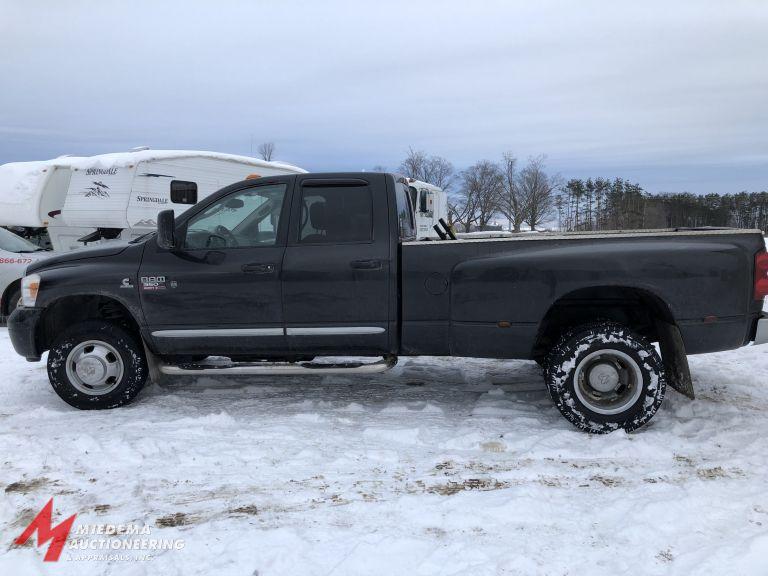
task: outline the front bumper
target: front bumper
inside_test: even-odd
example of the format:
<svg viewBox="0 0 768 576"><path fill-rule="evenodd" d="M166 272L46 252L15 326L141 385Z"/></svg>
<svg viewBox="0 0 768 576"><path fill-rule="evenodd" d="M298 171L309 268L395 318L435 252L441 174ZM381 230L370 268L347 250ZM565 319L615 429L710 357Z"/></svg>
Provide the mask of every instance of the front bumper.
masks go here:
<svg viewBox="0 0 768 576"><path fill-rule="evenodd" d="M42 316L43 308L32 308L18 307L10 316L7 323L9 336L12 344L16 352L31 362L40 360L42 353L38 346L36 338L38 324Z"/></svg>
<svg viewBox="0 0 768 576"><path fill-rule="evenodd" d="M763 315L758 321L757 325L754 342L755 345L768 343L768 316Z"/></svg>

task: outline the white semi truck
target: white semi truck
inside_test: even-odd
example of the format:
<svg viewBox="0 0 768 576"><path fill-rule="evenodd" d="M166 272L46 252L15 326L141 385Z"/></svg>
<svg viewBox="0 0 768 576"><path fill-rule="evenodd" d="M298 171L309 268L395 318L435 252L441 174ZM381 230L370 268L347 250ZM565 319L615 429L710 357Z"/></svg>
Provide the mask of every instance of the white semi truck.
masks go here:
<svg viewBox="0 0 768 576"><path fill-rule="evenodd" d="M448 205L446 192L442 189L429 183L409 178L408 183L412 204L414 208L417 236L417 240L434 239L439 239L439 234L435 231L434 226L441 227L440 220L448 221Z"/></svg>

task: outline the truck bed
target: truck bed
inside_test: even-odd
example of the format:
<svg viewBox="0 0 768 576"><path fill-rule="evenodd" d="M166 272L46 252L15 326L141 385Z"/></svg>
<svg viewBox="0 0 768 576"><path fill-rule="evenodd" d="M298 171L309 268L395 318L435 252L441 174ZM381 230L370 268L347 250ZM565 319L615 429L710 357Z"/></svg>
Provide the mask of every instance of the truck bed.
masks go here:
<svg viewBox="0 0 768 576"><path fill-rule="evenodd" d="M535 358L546 341L547 323L557 316L560 322L575 321L585 312L611 317L613 304L630 300L638 318L652 311L679 326L687 353L692 354L736 348L751 340L762 303L752 298L754 255L765 246L760 230L722 229L662 229L658 230L521 234L510 238L489 238L431 242L405 242L402 246L402 349L407 353L492 357Z"/></svg>

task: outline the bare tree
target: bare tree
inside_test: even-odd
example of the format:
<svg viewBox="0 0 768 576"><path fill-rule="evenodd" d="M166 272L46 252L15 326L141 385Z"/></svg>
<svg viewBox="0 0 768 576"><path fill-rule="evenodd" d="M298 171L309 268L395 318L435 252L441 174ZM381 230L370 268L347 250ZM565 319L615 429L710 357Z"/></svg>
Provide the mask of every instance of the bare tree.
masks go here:
<svg viewBox="0 0 768 576"><path fill-rule="evenodd" d="M258 152L261 158L266 161L271 161L274 155L275 147L274 142L263 142L258 147Z"/></svg>
<svg viewBox="0 0 768 576"><path fill-rule="evenodd" d="M438 156L431 156L429 160L428 179L424 180L442 189L448 193L455 178L454 169L453 165L446 159Z"/></svg>
<svg viewBox="0 0 768 576"><path fill-rule="evenodd" d="M503 188L499 205L499 211L509 220L509 229L519 233L522 225L525 220L527 211L527 206L520 188L519 175L517 169L517 159L510 153L504 153L501 166L502 184Z"/></svg>
<svg viewBox="0 0 768 576"><path fill-rule="evenodd" d="M555 192L561 183L561 178L557 175L548 175L545 170L545 155L530 158L528 163L520 172L518 179L518 186L525 205L525 213L524 222L528 224L532 230L543 223L553 210L555 202Z"/></svg>
<svg viewBox="0 0 768 576"><path fill-rule="evenodd" d="M399 172L408 177L422 180L426 169L428 158L424 151L419 151L409 148L408 154L398 168Z"/></svg>
<svg viewBox="0 0 768 576"><path fill-rule="evenodd" d="M461 173L461 179L462 183L457 202L449 202L449 211L452 221L460 224L466 232L470 232L474 226L482 230L499 211L499 204L503 189L503 176L497 164L483 159Z"/></svg>
<svg viewBox="0 0 768 576"><path fill-rule="evenodd" d="M408 177L427 182L439 187L448 192L455 178L455 171L453 165L445 158L438 156L429 156L423 151L415 150L409 147L409 152L407 156L401 163L398 169L401 173Z"/></svg>

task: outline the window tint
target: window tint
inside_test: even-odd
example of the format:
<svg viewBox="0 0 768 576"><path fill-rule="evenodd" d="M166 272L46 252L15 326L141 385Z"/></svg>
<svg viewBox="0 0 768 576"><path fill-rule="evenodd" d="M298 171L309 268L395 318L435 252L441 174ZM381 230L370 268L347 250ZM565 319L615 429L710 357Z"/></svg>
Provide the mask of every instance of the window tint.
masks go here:
<svg viewBox="0 0 768 576"><path fill-rule="evenodd" d="M400 233L401 239L406 239L413 238L415 234L413 207L411 206L409 194L409 187L404 179L399 179L396 183L396 187L395 192Z"/></svg>
<svg viewBox="0 0 768 576"><path fill-rule="evenodd" d="M243 247L275 244L278 226L286 190L286 184L276 184L239 190L221 198L190 219L187 228L185 247L190 249Z"/></svg>
<svg viewBox="0 0 768 576"><path fill-rule="evenodd" d="M372 200L370 188L366 186L331 186L327 187L303 187L302 192L302 205L299 241L307 244L327 243L334 244L343 243L370 242L372 238Z"/></svg>
<svg viewBox="0 0 768 576"><path fill-rule="evenodd" d="M171 194L171 202L179 204L193 204L197 203L197 183L195 182L172 180L170 184Z"/></svg>

